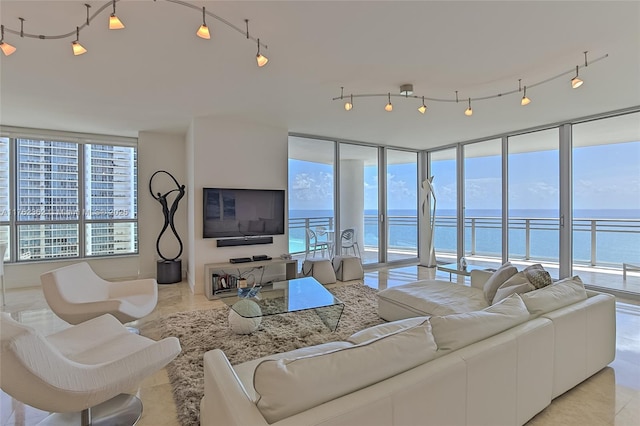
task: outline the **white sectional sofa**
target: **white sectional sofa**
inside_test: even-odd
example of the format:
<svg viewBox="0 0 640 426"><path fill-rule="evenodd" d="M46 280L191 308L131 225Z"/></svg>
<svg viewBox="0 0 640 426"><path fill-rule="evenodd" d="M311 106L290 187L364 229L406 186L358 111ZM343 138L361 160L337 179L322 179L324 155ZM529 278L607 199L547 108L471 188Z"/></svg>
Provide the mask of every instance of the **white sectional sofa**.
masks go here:
<svg viewBox="0 0 640 426"><path fill-rule="evenodd" d="M615 298L610 295L586 291L579 280L571 279L522 295L515 294L484 309L470 312L408 318L369 328L353 335L346 341L323 344L232 366L222 351L214 349L204 355L205 393L200 406L200 425L267 425L290 426L313 425L333 426L372 425L521 425L549 405L551 401L609 364L615 356Z"/></svg>

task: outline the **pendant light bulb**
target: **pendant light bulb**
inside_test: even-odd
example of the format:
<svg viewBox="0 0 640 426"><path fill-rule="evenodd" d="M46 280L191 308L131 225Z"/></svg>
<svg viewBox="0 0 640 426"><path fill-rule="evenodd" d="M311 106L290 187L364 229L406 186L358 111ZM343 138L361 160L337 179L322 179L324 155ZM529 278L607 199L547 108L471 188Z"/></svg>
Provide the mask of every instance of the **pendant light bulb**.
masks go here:
<svg viewBox="0 0 640 426"><path fill-rule="evenodd" d="M260 53L260 43L259 39L257 39L258 49L256 57L257 64L260 68L261 67L265 66L268 62L268 58Z"/></svg>
<svg viewBox="0 0 640 426"><path fill-rule="evenodd" d="M203 14L203 23L199 28L196 33L197 36L204 39L210 39L210 33L207 25L206 24L205 18L206 10L205 12L205 7L202 8Z"/></svg>
<svg viewBox="0 0 640 426"><path fill-rule="evenodd" d="M524 91L523 96L521 100L521 105L524 106L528 105L531 101L530 98L527 97L526 92L526 86L524 86Z"/></svg>
<svg viewBox="0 0 640 426"><path fill-rule="evenodd" d="M13 46L9 44L4 41L4 24L3 26L2 24L1 29L0 48L6 57L14 53L17 49Z"/></svg>
<svg viewBox="0 0 640 426"><path fill-rule="evenodd" d="M390 112L393 110L393 106L390 100L390 92L388 95L388 104L384 107L385 111Z"/></svg>
<svg viewBox="0 0 640 426"><path fill-rule="evenodd" d="M576 89L580 87L584 82L579 77L579 66L576 66L576 75L571 81L571 85L573 89Z"/></svg>
<svg viewBox="0 0 640 426"><path fill-rule="evenodd" d="M427 108L424 102L424 95L422 98L422 104L419 108L418 106L418 110L421 114L425 114L427 110Z"/></svg>
<svg viewBox="0 0 640 426"><path fill-rule="evenodd" d="M471 116L473 115L473 111L471 107L471 101L469 97L468 103L468 107L465 111L464 114L467 116Z"/></svg>
<svg viewBox="0 0 640 426"><path fill-rule="evenodd" d="M77 35L76 40L72 42L72 46L73 54L76 56L81 55L87 52L87 51L79 42L79 27L77 27L77 32L76 30Z"/></svg>
<svg viewBox="0 0 640 426"><path fill-rule="evenodd" d="M348 111L352 110L353 106L353 95L351 95L350 98L350 100L345 103L344 106L345 110Z"/></svg>
<svg viewBox="0 0 640 426"><path fill-rule="evenodd" d="M116 0L113 0L113 11L109 18L109 29L112 30L122 29L126 27L124 25L116 15Z"/></svg>

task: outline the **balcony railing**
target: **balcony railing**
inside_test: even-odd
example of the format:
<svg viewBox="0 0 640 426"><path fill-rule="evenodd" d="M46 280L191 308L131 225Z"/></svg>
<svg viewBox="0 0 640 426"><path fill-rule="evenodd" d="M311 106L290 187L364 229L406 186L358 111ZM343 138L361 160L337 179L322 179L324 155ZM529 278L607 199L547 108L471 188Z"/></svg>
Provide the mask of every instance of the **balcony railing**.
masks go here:
<svg viewBox="0 0 640 426"><path fill-rule="evenodd" d="M573 251L574 263L592 266L621 266L623 262L633 263L640 259L640 219L573 218ZM560 224L558 218L530 217L510 217L509 222L509 245L510 257L524 260L559 261L559 234ZM501 229L502 219L498 217L466 217L465 222L465 254L501 258ZM417 216L388 216L390 250L417 251L418 239ZM289 219L290 250L294 253L304 253L306 249L305 227L323 226L333 229L334 222L333 217L326 217L295 218ZM437 216L435 236L436 252L456 255L456 234L457 220L455 216ZM364 242L365 248L376 252L378 245L378 219L376 215L364 215Z"/></svg>

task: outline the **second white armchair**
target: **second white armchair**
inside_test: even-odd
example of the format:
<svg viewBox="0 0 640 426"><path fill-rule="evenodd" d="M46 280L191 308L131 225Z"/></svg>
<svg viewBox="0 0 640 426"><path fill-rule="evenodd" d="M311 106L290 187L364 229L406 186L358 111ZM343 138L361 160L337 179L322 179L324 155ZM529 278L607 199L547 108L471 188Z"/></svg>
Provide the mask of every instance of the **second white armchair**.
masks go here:
<svg viewBox="0 0 640 426"><path fill-rule="evenodd" d="M49 306L58 317L71 324L77 324L107 313L113 315L122 323L130 322L141 318L151 313L156 308L158 296L156 279L143 279L113 282L104 280L97 275L85 261L53 270L41 275L41 279L44 295Z"/></svg>

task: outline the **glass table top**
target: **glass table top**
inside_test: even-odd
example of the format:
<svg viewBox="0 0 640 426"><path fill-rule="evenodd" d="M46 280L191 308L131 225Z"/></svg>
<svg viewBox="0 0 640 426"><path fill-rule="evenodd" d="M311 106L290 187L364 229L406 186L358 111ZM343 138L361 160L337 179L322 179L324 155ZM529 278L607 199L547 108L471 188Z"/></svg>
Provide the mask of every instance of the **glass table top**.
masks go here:
<svg viewBox="0 0 640 426"><path fill-rule="evenodd" d="M221 298L227 305L242 317L251 318L290 313L307 310L313 310L327 327L333 331L336 330L344 307L344 303L327 290L324 286L312 277L306 277L276 282L272 285L256 288L239 289L241 295L232 296ZM255 309L255 304L252 309L247 309L246 303L237 303L243 300L248 300L255 303L260 309Z"/></svg>

